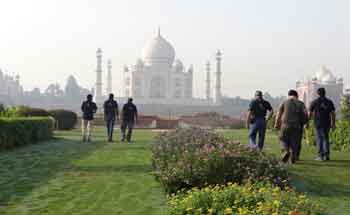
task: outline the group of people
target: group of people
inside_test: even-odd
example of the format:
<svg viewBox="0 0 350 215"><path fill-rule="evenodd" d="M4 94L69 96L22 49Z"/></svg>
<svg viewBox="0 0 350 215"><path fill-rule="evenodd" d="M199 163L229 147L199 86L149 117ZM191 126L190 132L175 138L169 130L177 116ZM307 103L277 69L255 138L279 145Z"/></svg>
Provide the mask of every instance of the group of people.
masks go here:
<svg viewBox="0 0 350 215"><path fill-rule="evenodd" d="M114 127L117 121L121 121L121 142L128 141L126 142L131 143L132 133L134 126L138 120L138 113L136 105L133 103L133 99L129 98L127 103L123 105L121 113L119 115L119 109L118 104L116 100L114 100L114 95L110 93L108 100L105 101L103 106L104 110L104 120L106 124L107 130L108 142L112 143L113 139ZM98 109L96 104L93 100L93 95L89 94L86 101L83 102L81 108L83 114L82 117L82 130L83 142L91 142L91 135L94 117Z"/></svg>
<svg viewBox="0 0 350 215"><path fill-rule="evenodd" d="M309 126L309 120L313 119L316 132L316 141L318 149L318 155L315 160L322 161L326 161L330 160L330 145L329 134L330 130L336 128L335 122L336 120L335 107L332 101L326 97L326 92L325 88L320 88L317 90L318 98L311 102L311 106L307 109L304 103L298 99L298 94L296 90L289 90L287 99L279 106L276 116L274 127L279 130L279 138L282 148L282 161L286 163L289 162L294 163L300 159L300 155L304 128ZM257 91L255 97L250 104L246 124L249 129L249 143L251 147L259 150L263 150L267 125L267 121L273 117L273 109L270 103L264 99L261 91ZM258 135L258 142L256 140Z"/></svg>

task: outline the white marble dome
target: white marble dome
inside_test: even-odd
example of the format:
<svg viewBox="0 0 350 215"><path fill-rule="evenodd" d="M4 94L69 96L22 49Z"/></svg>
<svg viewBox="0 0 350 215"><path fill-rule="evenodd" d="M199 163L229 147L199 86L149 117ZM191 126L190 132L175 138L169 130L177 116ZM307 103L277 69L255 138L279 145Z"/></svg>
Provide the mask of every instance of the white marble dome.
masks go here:
<svg viewBox="0 0 350 215"><path fill-rule="evenodd" d="M316 73L316 78L318 81L330 83L331 82L336 82L336 77L332 74L330 70L323 66L320 70L320 71Z"/></svg>
<svg viewBox="0 0 350 215"><path fill-rule="evenodd" d="M159 34L161 33L159 31L157 37L154 38L149 41L144 48L142 52L142 59L146 64L161 63L167 63L170 65L172 65L174 61L175 57L175 50L171 44Z"/></svg>

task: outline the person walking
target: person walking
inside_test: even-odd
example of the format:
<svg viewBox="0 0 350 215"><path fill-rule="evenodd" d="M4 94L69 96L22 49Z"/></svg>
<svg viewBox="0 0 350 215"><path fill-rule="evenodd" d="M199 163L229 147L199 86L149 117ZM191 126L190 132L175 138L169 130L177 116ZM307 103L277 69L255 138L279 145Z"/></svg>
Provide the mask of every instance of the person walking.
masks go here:
<svg viewBox="0 0 350 215"><path fill-rule="evenodd" d="M82 130L83 142L91 142L92 123L94 118L94 114L95 114L97 110L97 106L95 102L93 102L93 97L90 93L88 96L87 94L87 100L82 103L81 108L82 114L83 112L82 119Z"/></svg>
<svg viewBox="0 0 350 215"><path fill-rule="evenodd" d="M247 128L250 130L249 133L249 137L250 147L254 148L255 149L263 150L265 138L267 120L273 115L273 109L270 103L267 101L263 99L263 95L261 91L256 91L254 100L252 100L249 106L247 119L246 124ZM256 139L258 134L259 135L258 142L258 144L256 144ZM270 113L266 119L267 113L268 112Z"/></svg>
<svg viewBox="0 0 350 215"><path fill-rule="evenodd" d="M131 140L133 128L135 124L138 120L138 113L137 108L135 104L133 104L133 99L131 98L129 98L127 103L123 106L122 111L122 118L121 129L122 137L121 141L123 142L126 140L129 142L127 143L131 143ZM127 133L126 135L126 131L128 129Z"/></svg>
<svg viewBox="0 0 350 215"><path fill-rule="evenodd" d="M309 117L314 119L314 123L316 130L316 140L318 148L318 157L315 159L321 161L326 161L330 160L330 146L329 135L330 129L336 129L336 116L334 103L326 97L326 92L325 88L320 88L316 91L319 97L313 101L310 106L309 113Z"/></svg>
<svg viewBox="0 0 350 215"><path fill-rule="evenodd" d="M113 141L113 135L114 127L116 120L119 120L119 114L118 103L114 100L114 96L115 95L111 94L109 95L109 99L105 101L104 106L104 118L106 123L108 140L110 143Z"/></svg>
<svg viewBox="0 0 350 215"><path fill-rule="evenodd" d="M307 120L308 114L305 105L302 101L298 100L298 93L294 90L290 90L288 93L288 99L281 104L278 111L276 118L275 125L274 127L279 130L280 130L279 135L279 139L281 143L283 155L282 156L282 160L285 164L291 159L291 163L296 163L298 156L299 145L298 144L301 139L302 134L302 130L303 124L305 124Z"/></svg>

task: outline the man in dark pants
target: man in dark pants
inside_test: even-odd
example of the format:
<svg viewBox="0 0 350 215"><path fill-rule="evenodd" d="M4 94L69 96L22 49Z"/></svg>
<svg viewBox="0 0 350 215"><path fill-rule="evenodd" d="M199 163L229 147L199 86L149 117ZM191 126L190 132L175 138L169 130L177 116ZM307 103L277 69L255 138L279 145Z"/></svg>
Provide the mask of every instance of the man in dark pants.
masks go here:
<svg viewBox="0 0 350 215"><path fill-rule="evenodd" d="M131 98L129 98L127 103L123 106L122 113L122 122L121 127L122 137L121 142L125 141L125 139L129 142L127 143L131 143L131 140L132 132L135 122L137 122L138 118L138 113L137 108L133 103L133 99ZM126 133L126 129L128 129L127 135Z"/></svg>
<svg viewBox="0 0 350 215"><path fill-rule="evenodd" d="M302 101L298 100L298 93L294 90L290 90L288 93L288 99L281 104L278 111L276 118L275 124L275 128L280 130L279 138L281 142L283 154L282 161L286 163L291 157L291 162L294 163L298 160L299 146L299 141L301 140L303 124L307 121L307 115L308 117L307 111L305 105Z"/></svg>
<svg viewBox="0 0 350 215"><path fill-rule="evenodd" d="M315 159L321 161L326 161L330 160L330 150L329 133L331 128L335 129L336 125L335 124L336 119L335 108L333 103L330 99L326 98L326 90L323 88L319 88L317 92L319 97L311 103L309 116L314 118L315 125L316 129L316 140L318 148L318 157Z"/></svg>
<svg viewBox="0 0 350 215"><path fill-rule="evenodd" d="M255 99L251 101L249 107L246 125L248 129L250 129L249 135L250 145L252 148L262 150L264 146L265 137L266 129L266 122L273 114L273 109L270 103L267 101L263 99L263 96L261 91L256 91L255 95ZM258 144L256 144L256 138L258 134L259 136ZM266 120L267 111L269 111L269 115L268 116Z"/></svg>
<svg viewBox="0 0 350 215"><path fill-rule="evenodd" d="M82 120L82 130L83 142L89 142L91 141L92 123L94 118L94 114L95 114L97 110L97 106L96 103L93 102L93 97L90 93L88 96L87 94L87 100L82 103L81 109L83 113Z"/></svg>
<svg viewBox="0 0 350 215"><path fill-rule="evenodd" d="M108 142L112 142L114 126L116 120L119 120L119 114L118 105L116 101L114 99L114 95L110 93L109 98L104 104L104 118L106 122L108 139Z"/></svg>

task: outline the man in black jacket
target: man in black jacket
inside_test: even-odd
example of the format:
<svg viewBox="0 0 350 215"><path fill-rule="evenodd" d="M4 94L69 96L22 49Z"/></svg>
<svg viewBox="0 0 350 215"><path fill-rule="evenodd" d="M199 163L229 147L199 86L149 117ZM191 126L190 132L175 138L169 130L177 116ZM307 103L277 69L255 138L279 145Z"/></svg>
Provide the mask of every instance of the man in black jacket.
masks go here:
<svg viewBox="0 0 350 215"><path fill-rule="evenodd" d="M94 113L95 114L97 110L97 106L95 102L93 102L93 97L90 93L88 96L87 94L87 100L82 103L81 109L83 113L82 120L82 128L83 142L91 142L92 120L93 122L94 117Z"/></svg>
<svg viewBox="0 0 350 215"><path fill-rule="evenodd" d="M114 99L114 95L110 93L109 98L104 104L104 118L106 123L107 129L108 141L111 142L112 142L113 132L114 127L116 119L117 120L119 120L119 115L118 104Z"/></svg>
<svg viewBox="0 0 350 215"><path fill-rule="evenodd" d="M122 138L122 142L125 141L125 138L130 144L131 142L132 131L135 123L138 119L138 113L137 108L133 103L133 99L131 98L129 98L127 103L123 106L122 113L122 122L121 126ZM128 129L127 136L126 133L126 129Z"/></svg>
<svg viewBox="0 0 350 215"><path fill-rule="evenodd" d="M330 148L329 133L331 128L335 129L336 116L334 103L326 97L326 92L325 88L319 88L317 92L319 97L311 103L309 116L314 118L315 125L316 129L316 140L318 148L318 156L315 160L322 161L326 161L330 160Z"/></svg>

